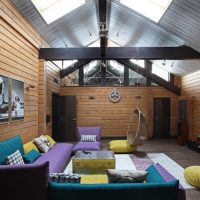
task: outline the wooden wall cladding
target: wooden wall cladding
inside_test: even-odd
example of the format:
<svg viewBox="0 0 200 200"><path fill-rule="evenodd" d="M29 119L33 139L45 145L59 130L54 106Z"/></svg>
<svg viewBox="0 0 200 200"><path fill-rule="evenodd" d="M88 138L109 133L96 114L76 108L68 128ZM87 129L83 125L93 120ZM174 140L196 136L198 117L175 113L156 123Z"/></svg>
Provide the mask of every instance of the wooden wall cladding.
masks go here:
<svg viewBox="0 0 200 200"><path fill-rule="evenodd" d="M182 77L182 97L181 95L180 99L185 99L187 102L187 114L189 129L189 134L191 138L196 136L196 135L200 133L199 131L200 129L200 71L196 71L198 72L195 72L186 76Z"/></svg>
<svg viewBox="0 0 200 200"><path fill-rule="evenodd" d="M177 103L178 97L174 94L162 87L118 87L117 90L121 93L121 98L120 102L116 103L112 103L108 98L109 93L115 88L112 87L61 87L60 92L60 96L71 95L75 95L77 98L77 126L101 126L102 130L102 137L117 137L126 136L128 123L131 113L135 109L137 105L137 101L134 96L141 95L140 104L140 108L144 114L145 114L148 126L148 136L151 137L153 133L153 97L171 97L171 135L176 135L177 123ZM136 130L136 120L133 124L132 129ZM88 97L93 95L94 99L91 99Z"/></svg>
<svg viewBox="0 0 200 200"><path fill-rule="evenodd" d="M29 84L36 86L35 87L24 91L25 111L25 115L24 120L9 123L0 124L0 140L4 140L19 134L22 136L23 142L26 142L32 139L38 135L38 68L39 64L38 55L38 51L39 47L47 45L42 39L40 35L37 32L22 15L18 12L10 1L0 0L0 52L1 50L0 59L0 74L19 80L23 81L25 85L25 89Z"/></svg>

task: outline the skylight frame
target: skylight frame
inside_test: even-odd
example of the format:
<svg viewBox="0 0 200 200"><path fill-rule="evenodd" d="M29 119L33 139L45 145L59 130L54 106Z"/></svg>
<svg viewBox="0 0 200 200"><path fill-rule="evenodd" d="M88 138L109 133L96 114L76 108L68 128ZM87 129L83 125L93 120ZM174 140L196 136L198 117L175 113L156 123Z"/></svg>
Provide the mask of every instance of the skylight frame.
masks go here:
<svg viewBox="0 0 200 200"><path fill-rule="evenodd" d="M120 3L128 7L136 12L137 12L142 15L155 22L158 23L165 13L173 1L174 0L120 0Z"/></svg>
<svg viewBox="0 0 200 200"><path fill-rule="evenodd" d="M74 0L69 3L66 5L66 0L31 0L31 1L42 17L47 24L49 24L53 22L67 14L72 11L85 4L85 0ZM51 14L54 13L53 15Z"/></svg>

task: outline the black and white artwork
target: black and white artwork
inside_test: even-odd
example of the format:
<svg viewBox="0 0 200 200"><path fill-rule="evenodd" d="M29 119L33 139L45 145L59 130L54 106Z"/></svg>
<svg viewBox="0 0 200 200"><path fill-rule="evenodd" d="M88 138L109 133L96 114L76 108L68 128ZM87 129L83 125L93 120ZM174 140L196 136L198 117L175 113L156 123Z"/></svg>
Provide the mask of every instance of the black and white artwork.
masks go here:
<svg viewBox="0 0 200 200"><path fill-rule="evenodd" d="M8 77L7 77L0 75L0 122L5 122L9 120L9 86Z"/></svg>
<svg viewBox="0 0 200 200"><path fill-rule="evenodd" d="M11 108L12 112L11 110L11 116L12 120L15 120L24 119L24 83L20 81L13 79L12 80L12 84L11 101L11 106L12 104Z"/></svg>

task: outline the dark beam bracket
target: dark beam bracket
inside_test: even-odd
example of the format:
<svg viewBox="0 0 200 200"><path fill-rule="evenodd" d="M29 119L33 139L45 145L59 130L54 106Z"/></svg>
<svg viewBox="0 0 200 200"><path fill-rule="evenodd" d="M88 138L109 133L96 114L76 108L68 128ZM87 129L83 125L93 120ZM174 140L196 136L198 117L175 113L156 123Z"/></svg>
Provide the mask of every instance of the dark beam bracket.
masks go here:
<svg viewBox="0 0 200 200"><path fill-rule="evenodd" d="M124 66L124 86L129 86L129 68L126 66Z"/></svg>
<svg viewBox="0 0 200 200"><path fill-rule="evenodd" d="M101 69L101 86L105 86L106 84L106 64L104 67L102 64Z"/></svg>
<svg viewBox="0 0 200 200"><path fill-rule="evenodd" d="M79 69L79 86L84 86L84 68L82 65Z"/></svg>
<svg viewBox="0 0 200 200"><path fill-rule="evenodd" d="M168 82L156 75L151 73L147 70L144 68L139 67L135 64L128 60L119 59L116 61L125 66L126 66L134 71L135 71L140 74L150 79L156 83L164 87L177 95L181 96L181 89L177 87L169 82Z"/></svg>
<svg viewBox="0 0 200 200"><path fill-rule="evenodd" d="M107 47L106 50L106 55L102 58L101 52L101 48L95 47L84 47L82 48L41 48L39 52L39 59L51 60L67 60L76 59L80 60L81 59L100 60L105 59L103 60L122 59L129 59L136 58L134 59L156 60L168 59L175 60L198 59L200 59L200 53L193 49L189 47Z"/></svg>

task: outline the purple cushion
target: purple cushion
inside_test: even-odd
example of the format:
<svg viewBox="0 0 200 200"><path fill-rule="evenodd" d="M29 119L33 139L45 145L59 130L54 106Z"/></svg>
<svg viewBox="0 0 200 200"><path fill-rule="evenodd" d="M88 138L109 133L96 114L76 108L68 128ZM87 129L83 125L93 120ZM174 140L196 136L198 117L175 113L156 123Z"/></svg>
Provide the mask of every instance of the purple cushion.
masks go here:
<svg viewBox="0 0 200 200"><path fill-rule="evenodd" d="M0 165L0 184L1 196L2 198L12 200L10 199L23 200L46 200L47 198L47 189L49 177L49 164L50 163L46 162L45 163L37 164L32 164L20 165L12 166Z"/></svg>
<svg viewBox="0 0 200 200"><path fill-rule="evenodd" d="M100 141L101 128L99 127L78 127L78 138L79 142L81 139L81 135L96 135L97 137L97 141Z"/></svg>
<svg viewBox="0 0 200 200"><path fill-rule="evenodd" d="M74 153L75 151L90 150L96 151L100 150L100 142L96 141L97 142L80 142L82 141L78 142L74 147L73 149Z"/></svg>
<svg viewBox="0 0 200 200"><path fill-rule="evenodd" d="M41 163L47 161L49 161L49 172L52 173L56 173L61 172L70 156L74 145L69 143L56 143L51 150L46 153L42 154L34 163Z"/></svg>
<svg viewBox="0 0 200 200"><path fill-rule="evenodd" d="M171 180L176 180L176 178L167 171L163 166L158 163L157 164L156 162L155 167L160 174L166 182L173 181ZM186 200L186 196L185 191L182 185L180 184L179 184L178 199L179 200Z"/></svg>

